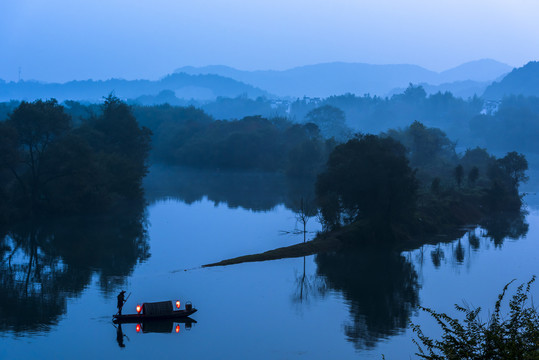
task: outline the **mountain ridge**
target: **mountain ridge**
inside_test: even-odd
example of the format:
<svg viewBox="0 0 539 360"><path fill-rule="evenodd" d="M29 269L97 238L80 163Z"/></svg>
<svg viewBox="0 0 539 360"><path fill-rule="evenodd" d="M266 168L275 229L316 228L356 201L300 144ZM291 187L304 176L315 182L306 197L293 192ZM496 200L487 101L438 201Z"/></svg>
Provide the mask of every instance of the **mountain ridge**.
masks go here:
<svg viewBox="0 0 539 360"><path fill-rule="evenodd" d="M300 66L285 70L263 70L245 71L222 65L212 65L201 67L186 66L176 69L174 73L201 74L215 74L229 77L266 90L271 93L281 96L304 97L325 97L347 93L353 93L359 95L368 94L382 96L386 95L396 88L404 88L410 83L426 83L434 86L459 81L490 82L510 71L510 66L491 59L482 59L465 63L453 68L438 73L417 65L405 64L390 64L384 65L361 63L333 62Z"/></svg>
<svg viewBox="0 0 539 360"><path fill-rule="evenodd" d="M204 75L170 74L159 80L127 80L119 79L97 80L76 80L64 83L46 83L34 81L7 82L0 80L0 101L8 101L13 99L30 101L41 98L55 98L60 101L68 100L101 102L104 96L112 92L117 96L124 99L131 99L146 95L156 95L165 90L171 90L177 93L202 93L209 98L215 98L219 96L228 97L233 97L244 95L254 98L261 96L272 96L265 91L233 79L216 75Z"/></svg>
<svg viewBox="0 0 539 360"><path fill-rule="evenodd" d="M539 61L531 61L521 67L514 69L502 79L493 83L487 87L483 95L484 99L495 100L500 100L505 96L514 95L535 96L539 96Z"/></svg>

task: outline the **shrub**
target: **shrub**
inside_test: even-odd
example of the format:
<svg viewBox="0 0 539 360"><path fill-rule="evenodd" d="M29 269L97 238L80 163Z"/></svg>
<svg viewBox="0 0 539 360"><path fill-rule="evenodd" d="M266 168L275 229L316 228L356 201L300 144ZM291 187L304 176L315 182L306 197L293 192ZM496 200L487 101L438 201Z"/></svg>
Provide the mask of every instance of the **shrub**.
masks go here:
<svg viewBox="0 0 539 360"><path fill-rule="evenodd" d="M420 307L434 318L443 330L442 340L435 340L428 337L423 333L419 325L412 324L412 329L417 335L419 342L414 339L419 351L416 355L423 359L431 359L435 360L452 359L539 359L539 315L536 308L528 302L531 285L535 280L535 276L527 283L519 286L509 303L509 316L502 315L501 310L502 302L509 286L514 280L506 285L496 301L494 311L488 321L484 322L478 317L482 308L468 309L455 305L456 309L466 316L463 322L444 313L439 313L431 309Z"/></svg>

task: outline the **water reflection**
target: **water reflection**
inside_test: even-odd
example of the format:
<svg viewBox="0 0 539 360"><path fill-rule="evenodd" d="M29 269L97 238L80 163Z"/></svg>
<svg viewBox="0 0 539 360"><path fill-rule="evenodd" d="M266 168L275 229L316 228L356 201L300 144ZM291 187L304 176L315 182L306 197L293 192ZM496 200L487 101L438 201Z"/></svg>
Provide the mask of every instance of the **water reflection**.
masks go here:
<svg viewBox="0 0 539 360"><path fill-rule="evenodd" d="M526 235L530 226L526 221L527 212L523 210L518 212L502 212L493 214L485 219L481 224L481 227L485 229L486 233L484 236L490 238L497 247L501 246L506 238L516 240Z"/></svg>
<svg viewBox="0 0 539 360"><path fill-rule="evenodd" d="M432 263L435 268L440 268L442 264L447 261L458 266L466 263L466 260L471 261L471 251L479 251L482 247L492 244L497 248L501 248L506 239L517 240L527 235L529 224L525 221L527 212L525 211L511 213L500 213L492 215L484 220L479 227L468 231L459 239L449 242L439 242L430 246L430 254ZM423 264L423 256L426 246L422 246L419 250L418 255L419 257L418 262L421 267Z"/></svg>
<svg viewBox="0 0 539 360"><path fill-rule="evenodd" d="M327 287L326 283L322 277L314 275L306 275L306 257L303 257L303 273L296 275L295 283L296 285L294 292L292 296L292 301L296 303L303 304L309 302L311 298L319 296L324 296L327 292Z"/></svg>
<svg viewBox="0 0 539 360"><path fill-rule="evenodd" d="M164 199L174 199L190 204L201 200L205 197L216 205L224 203L231 208L241 207L253 211L268 211L283 203L287 208L297 211L301 210L301 199L314 199L314 186L315 178L288 178L282 174L277 173L221 171L209 170L200 170L178 167L155 166L151 170L150 174L145 178L145 189L148 200L152 203Z"/></svg>
<svg viewBox="0 0 539 360"><path fill-rule="evenodd" d="M124 338L128 336L124 334L122 328L122 324L115 325L116 327L117 332L116 333L116 340L120 348L124 348L125 346L124 342Z"/></svg>
<svg viewBox="0 0 539 360"><path fill-rule="evenodd" d="M147 242L143 208L142 203L125 209L120 209L116 212L93 218L76 218L20 224L5 230L0 234L0 283L0 332L9 331L19 335L48 331L66 311L66 301L68 297L76 296L90 284L94 275L97 274L100 288L105 293L110 293L116 290L133 270L137 263L149 258L149 247Z"/></svg>
<svg viewBox="0 0 539 360"><path fill-rule="evenodd" d="M155 333L164 334L179 334L185 331L190 331L194 325L198 322L190 318L181 318L183 319L167 320L158 320L128 323L122 324L123 323L113 324L116 329L116 341L119 348L126 348L125 339L131 341L128 335L124 333L122 325L126 327L133 326L136 333L141 334Z"/></svg>
<svg viewBox="0 0 539 360"><path fill-rule="evenodd" d="M139 332L146 333L180 333L182 326L179 324L183 324L183 328L188 331L192 329L193 324L198 322L188 317L180 319L170 320L150 321L137 323L135 329L138 334Z"/></svg>
<svg viewBox="0 0 539 360"><path fill-rule="evenodd" d="M316 280L305 278L305 271L296 281L297 289L295 293L296 301L301 302L313 292L324 292L334 290L342 294L348 303L351 321L345 327L346 337L359 349L369 349L374 347L379 340L401 333L407 329L410 317L419 304L420 283L416 265L422 268L425 249L430 249L430 258L435 268L439 268L446 260L457 266L463 265L466 261L471 261L470 251L478 251L484 243L492 243L499 248L507 238L516 239L526 236L528 225L525 221L526 212L496 214L484 220L481 228L469 231L462 237L451 242L423 246L414 252L417 256L417 262L413 263L412 252L402 254L374 248L350 249L340 252L316 255L315 260L318 267L317 274L321 279Z"/></svg>
<svg viewBox="0 0 539 360"><path fill-rule="evenodd" d="M413 265L402 255L378 249L352 249L332 254L318 254L315 260L318 266L317 274L324 278L328 288L341 292L349 305L351 322L345 325L345 333L348 340L353 342L358 349L373 348L380 339L400 333L407 328L409 318L418 305L419 299L418 293L420 288L418 277Z"/></svg>

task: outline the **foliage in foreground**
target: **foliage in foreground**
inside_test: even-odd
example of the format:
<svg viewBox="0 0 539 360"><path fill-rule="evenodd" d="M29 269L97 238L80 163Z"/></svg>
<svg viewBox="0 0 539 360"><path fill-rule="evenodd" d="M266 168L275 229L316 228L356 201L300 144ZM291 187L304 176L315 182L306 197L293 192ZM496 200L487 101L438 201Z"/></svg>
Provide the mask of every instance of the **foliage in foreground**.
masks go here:
<svg viewBox="0 0 539 360"><path fill-rule="evenodd" d="M535 276L526 284L520 284L509 303L509 314L505 317L501 312L502 302L509 286L513 281L506 285L496 301L494 312L486 322L479 318L480 308L468 309L455 305L456 309L466 316L463 322L444 313L440 313L428 308L421 308L432 316L444 331L441 340L434 340L423 333L419 325L412 324L413 331L417 334L419 341L414 340L418 347L419 352L415 354L424 359L440 360L447 359L539 359L539 314L536 308L528 302L531 285L535 280Z"/></svg>

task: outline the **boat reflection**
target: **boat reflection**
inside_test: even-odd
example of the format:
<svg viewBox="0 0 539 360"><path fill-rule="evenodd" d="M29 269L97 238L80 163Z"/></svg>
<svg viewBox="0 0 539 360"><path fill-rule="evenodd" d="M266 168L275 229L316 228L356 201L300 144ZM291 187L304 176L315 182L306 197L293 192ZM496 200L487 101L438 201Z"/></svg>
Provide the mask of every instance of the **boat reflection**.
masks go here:
<svg viewBox="0 0 539 360"><path fill-rule="evenodd" d="M188 317L187 318L162 320L157 320L127 323L112 324L116 327L116 340L120 348L125 348L124 338L131 340L124 332L123 326L129 328L133 325L135 333L140 334L156 333L163 334L178 334L192 329L193 325L197 323L197 321Z"/></svg>
<svg viewBox="0 0 539 360"><path fill-rule="evenodd" d="M197 323L196 320L189 318L184 318L182 319L167 320L157 321L147 321L136 323L135 329L137 333L180 333L182 328L187 331L191 330L194 323Z"/></svg>

